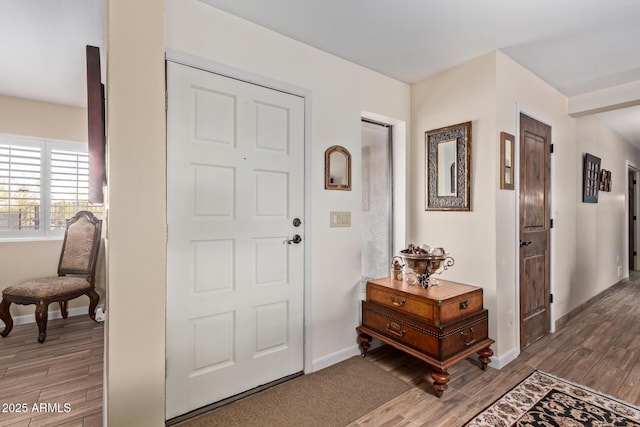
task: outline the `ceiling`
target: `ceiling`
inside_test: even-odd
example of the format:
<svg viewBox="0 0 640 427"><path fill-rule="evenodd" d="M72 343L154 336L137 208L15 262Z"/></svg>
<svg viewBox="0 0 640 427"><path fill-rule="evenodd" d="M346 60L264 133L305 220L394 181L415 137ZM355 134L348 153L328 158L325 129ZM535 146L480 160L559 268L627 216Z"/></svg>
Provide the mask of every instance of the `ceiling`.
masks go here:
<svg viewBox="0 0 640 427"><path fill-rule="evenodd" d="M0 0L0 95L18 97L75 106L86 106L86 70L85 45L91 45L101 47L102 67L104 76L104 0Z"/></svg>
<svg viewBox="0 0 640 427"><path fill-rule="evenodd" d="M640 1L632 0L377 0L201 0L208 4L310 45L407 83L416 82L497 48L567 96L571 97L632 82L640 82ZM102 47L104 71L104 0L0 0L0 94L80 106L86 104L84 46L88 44ZM640 106L598 114L600 118L630 142L640 146Z"/></svg>

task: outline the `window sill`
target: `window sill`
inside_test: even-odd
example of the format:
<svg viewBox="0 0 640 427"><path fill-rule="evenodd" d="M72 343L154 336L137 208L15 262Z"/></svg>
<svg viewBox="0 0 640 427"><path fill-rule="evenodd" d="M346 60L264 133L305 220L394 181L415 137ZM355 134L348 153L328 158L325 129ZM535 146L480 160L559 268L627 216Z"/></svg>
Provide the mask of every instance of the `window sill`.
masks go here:
<svg viewBox="0 0 640 427"><path fill-rule="evenodd" d="M42 237L14 238L15 237L0 238L0 244L9 243L22 243L31 242L54 241L59 241L63 240L63 235L58 236L46 237Z"/></svg>

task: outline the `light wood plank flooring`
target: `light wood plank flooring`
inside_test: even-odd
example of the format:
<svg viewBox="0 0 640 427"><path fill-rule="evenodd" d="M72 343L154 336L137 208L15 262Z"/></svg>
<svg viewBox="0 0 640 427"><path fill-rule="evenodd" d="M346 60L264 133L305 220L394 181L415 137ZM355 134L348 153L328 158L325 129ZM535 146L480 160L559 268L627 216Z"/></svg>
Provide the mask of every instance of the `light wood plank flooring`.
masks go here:
<svg viewBox="0 0 640 427"><path fill-rule="evenodd" d="M437 398L432 391L429 365L387 346L382 347L368 354L367 359L413 385L412 389L352 423L350 427L431 426L458 427L514 386L535 368L544 371L640 406L640 273L632 272L629 281L625 281L606 291L589 307L575 316L560 330L543 338L525 349L517 359L501 370L490 368L483 372L478 363L469 359L461 362L450 369L452 379L442 399Z"/></svg>
<svg viewBox="0 0 640 427"><path fill-rule="evenodd" d="M443 397L439 400L432 392L429 365L387 346L371 351L366 359L413 385L410 390L352 423L351 427L414 426L459 426L516 384L535 368L539 369L625 400L640 406L640 273L632 272L631 281L626 281L605 292L594 304L571 319L561 330L538 341L525 350L517 359L501 370L490 368L482 372L477 362L466 359L450 369L452 379ZM33 403L70 403L71 411L67 413L0 413L0 426L102 426L103 324L94 323L87 315L49 322L47 342L41 345L37 343L37 328L35 324L17 325L8 338L0 339L0 403L27 403L31 411Z"/></svg>
<svg viewBox="0 0 640 427"><path fill-rule="evenodd" d="M88 315L63 319L49 320L47 330L47 339L42 345L37 342L38 329L35 323L14 326L13 330L8 337L0 338L0 426L24 427L31 426L98 427L102 425L103 355L104 350L103 323L94 323ZM16 412L16 403L27 412Z"/></svg>

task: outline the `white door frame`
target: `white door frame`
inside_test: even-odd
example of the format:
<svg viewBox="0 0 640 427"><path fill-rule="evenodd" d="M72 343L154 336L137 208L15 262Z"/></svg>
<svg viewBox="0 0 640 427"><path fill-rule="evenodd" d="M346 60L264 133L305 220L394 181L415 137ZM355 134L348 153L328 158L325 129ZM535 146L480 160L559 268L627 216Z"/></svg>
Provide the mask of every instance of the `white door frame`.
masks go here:
<svg viewBox="0 0 640 427"><path fill-rule="evenodd" d="M304 98L304 192L304 233L305 239L304 252L304 305L303 309L304 323L304 373L312 372L312 333L311 322L306 320L311 318L311 262L312 244L311 217L311 178L312 174L311 139L311 91L291 84L266 77L244 70L194 55L171 49L166 49L165 59L170 61L242 81L298 96Z"/></svg>

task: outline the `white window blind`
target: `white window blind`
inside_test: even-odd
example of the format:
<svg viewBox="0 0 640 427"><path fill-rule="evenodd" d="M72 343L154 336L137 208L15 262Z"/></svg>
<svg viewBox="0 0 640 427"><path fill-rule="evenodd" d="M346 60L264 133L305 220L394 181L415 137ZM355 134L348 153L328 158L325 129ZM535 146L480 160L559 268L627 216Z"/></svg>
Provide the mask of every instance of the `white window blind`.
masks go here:
<svg viewBox="0 0 640 427"><path fill-rule="evenodd" d="M0 230L39 230L41 225L41 175L42 163L40 147L35 147L0 144Z"/></svg>
<svg viewBox="0 0 640 427"><path fill-rule="evenodd" d="M0 135L0 238L49 237L61 235L68 219L80 210L88 210L102 218L102 206L92 204L88 202L88 158L86 144L64 142Z"/></svg>
<svg viewBox="0 0 640 427"><path fill-rule="evenodd" d="M51 150L51 168L50 207L51 229L57 229L64 230L66 223L66 219L72 217L78 210L91 210L92 207L88 201L88 155L85 153L57 150Z"/></svg>

